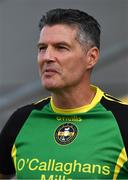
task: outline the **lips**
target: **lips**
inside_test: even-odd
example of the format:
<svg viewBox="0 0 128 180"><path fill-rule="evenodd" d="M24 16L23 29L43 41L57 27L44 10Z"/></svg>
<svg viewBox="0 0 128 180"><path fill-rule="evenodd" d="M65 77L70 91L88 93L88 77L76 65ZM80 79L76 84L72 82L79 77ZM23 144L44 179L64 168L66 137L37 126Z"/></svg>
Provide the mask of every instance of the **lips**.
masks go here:
<svg viewBox="0 0 128 180"><path fill-rule="evenodd" d="M57 72L58 74L57 70L50 68L48 68L44 70L43 73L44 76L52 76L56 74Z"/></svg>

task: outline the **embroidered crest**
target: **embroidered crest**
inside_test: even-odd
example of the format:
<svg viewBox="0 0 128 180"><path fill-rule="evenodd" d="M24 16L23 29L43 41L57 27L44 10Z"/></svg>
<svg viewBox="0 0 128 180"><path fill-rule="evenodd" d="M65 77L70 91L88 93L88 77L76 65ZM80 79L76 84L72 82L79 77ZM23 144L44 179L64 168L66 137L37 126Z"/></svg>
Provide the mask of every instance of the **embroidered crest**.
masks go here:
<svg viewBox="0 0 128 180"><path fill-rule="evenodd" d="M76 126L70 123L66 123L62 125L57 128L55 132L55 138L56 142L62 145L65 145L70 143L75 139L77 134L77 130Z"/></svg>

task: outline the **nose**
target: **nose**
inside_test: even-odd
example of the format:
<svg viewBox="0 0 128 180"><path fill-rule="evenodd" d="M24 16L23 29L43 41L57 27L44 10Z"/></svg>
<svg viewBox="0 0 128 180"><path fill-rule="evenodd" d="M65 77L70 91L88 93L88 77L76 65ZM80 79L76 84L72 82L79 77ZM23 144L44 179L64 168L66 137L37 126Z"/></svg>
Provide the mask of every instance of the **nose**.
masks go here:
<svg viewBox="0 0 128 180"><path fill-rule="evenodd" d="M47 62L51 61L55 61L55 56L54 51L52 47L47 47L46 51L44 52L44 56L43 57L44 61L48 61Z"/></svg>

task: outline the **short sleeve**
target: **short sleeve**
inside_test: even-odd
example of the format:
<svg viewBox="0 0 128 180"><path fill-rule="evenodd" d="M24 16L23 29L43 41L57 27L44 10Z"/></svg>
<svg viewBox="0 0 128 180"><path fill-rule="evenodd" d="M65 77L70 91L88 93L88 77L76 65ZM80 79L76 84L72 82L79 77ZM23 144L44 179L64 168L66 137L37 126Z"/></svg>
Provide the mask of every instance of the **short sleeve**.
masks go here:
<svg viewBox="0 0 128 180"><path fill-rule="evenodd" d="M12 157L11 158L11 153L13 145L18 134L24 123L31 112L33 108L33 105L28 105L21 108L14 112L5 125L0 134L0 173L3 174L7 175L11 175L15 174L15 169Z"/></svg>

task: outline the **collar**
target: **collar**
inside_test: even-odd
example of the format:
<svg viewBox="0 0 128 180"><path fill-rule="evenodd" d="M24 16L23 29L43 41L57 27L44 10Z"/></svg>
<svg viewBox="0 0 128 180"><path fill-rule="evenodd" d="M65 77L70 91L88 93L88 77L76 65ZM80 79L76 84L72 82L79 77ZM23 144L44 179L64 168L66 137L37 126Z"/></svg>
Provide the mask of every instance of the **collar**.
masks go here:
<svg viewBox="0 0 128 180"><path fill-rule="evenodd" d="M50 102L50 103L53 111L57 113L64 114L74 114L83 113L88 111L94 107L94 105L95 107L97 103L99 103L103 95L104 94L102 90L101 90L97 87L92 85L92 87L91 85L92 89L96 91L96 93L91 103L80 107L78 108L69 109L65 109L57 108L53 102L52 96Z"/></svg>

